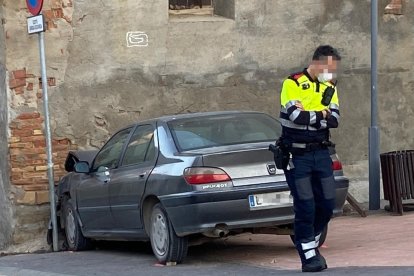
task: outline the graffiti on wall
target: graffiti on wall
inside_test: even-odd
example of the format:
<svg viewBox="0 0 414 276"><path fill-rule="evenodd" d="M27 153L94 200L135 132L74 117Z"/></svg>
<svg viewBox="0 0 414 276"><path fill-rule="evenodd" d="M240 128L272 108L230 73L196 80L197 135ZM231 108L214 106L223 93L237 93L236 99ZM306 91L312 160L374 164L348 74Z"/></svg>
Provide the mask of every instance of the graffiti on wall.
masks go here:
<svg viewBox="0 0 414 276"><path fill-rule="evenodd" d="M149 40L148 36L145 32L139 31L131 31L126 33L126 37L127 47L147 47L149 44Z"/></svg>

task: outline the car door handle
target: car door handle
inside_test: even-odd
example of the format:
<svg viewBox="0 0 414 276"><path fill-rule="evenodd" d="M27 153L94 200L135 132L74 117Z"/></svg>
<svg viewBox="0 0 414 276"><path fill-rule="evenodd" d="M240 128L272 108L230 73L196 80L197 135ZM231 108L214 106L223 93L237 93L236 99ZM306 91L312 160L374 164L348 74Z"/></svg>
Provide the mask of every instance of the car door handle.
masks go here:
<svg viewBox="0 0 414 276"><path fill-rule="evenodd" d="M142 178L146 176L147 172L144 172L138 175L140 176L138 177Z"/></svg>

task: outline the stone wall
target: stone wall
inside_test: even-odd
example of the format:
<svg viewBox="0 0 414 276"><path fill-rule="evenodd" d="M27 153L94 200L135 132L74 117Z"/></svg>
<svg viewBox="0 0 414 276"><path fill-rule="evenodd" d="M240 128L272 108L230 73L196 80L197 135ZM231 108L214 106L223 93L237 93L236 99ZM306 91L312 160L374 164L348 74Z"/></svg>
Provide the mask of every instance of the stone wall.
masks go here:
<svg viewBox="0 0 414 276"><path fill-rule="evenodd" d="M0 204L9 206L1 210L8 210L12 215L12 220L7 223L1 223L2 227L8 225L12 233L6 240L0 237L0 241L8 240L7 244L13 244L12 251L30 251L45 247L45 234L49 217L49 207L46 148L45 143L41 77L39 57L38 39L37 35L28 35L26 29L26 17L29 16L25 1L7 1L4 6L3 23L5 27L4 37L1 41L6 43L5 53L7 70L4 74L8 81L7 90L4 94L8 99L8 109L5 102L4 114L8 115L8 134L7 136L7 116L5 124L0 125L6 129L5 137L2 141L8 141L8 147L6 142L4 155L10 158L4 159L7 173L7 184L11 183L9 192L1 194L7 196L10 201L0 200ZM59 48L59 42L50 43L48 36L56 31L54 40L59 40L60 34L57 30L61 20L70 20L67 10L71 8L71 1L46 1L43 10L47 24L46 41L48 74L47 83L49 88L56 86L56 80L54 76L53 56L56 51L60 53L63 48L53 49L52 45ZM55 183L64 173L64 162L68 151L77 147L66 137L59 137L53 134L52 141ZM9 187L1 184L0 188Z"/></svg>
<svg viewBox="0 0 414 276"><path fill-rule="evenodd" d="M328 43L340 49L343 59L338 85L342 113L341 127L331 132L347 174L352 182L351 192L361 201L367 201L368 128L370 120L370 0L296 0L284 1L252 0L216 1L215 16L168 15L168 0L116 0L110 1L46 0L43 9L48 25L46 35L47 69L56 177L62 176L64 155L71 148L98 148L117 129L134 121L167 114L221 110L258 110L277 116L279 111L279 91L283 79L291 73L301 70L307 65L316 46ZM8 107L10 158L11 197L14 210L19 210L47 202L46 160L43 139L43 116L37 35L26 35L26 19L28 15L25 0L4 2L4 26L5 30ZM414 125L409 121L414 112L410 104L414 99L414 51L413 47L414 5L411 1L402 1L403 5L397 14L384 14L386 5L391 1L380 0L379 5L379 100L381 139L381 152L413 148ZM40 231L47 221L46 217L32 227ZM16 225L24 224L24 214L21 218L15 213Z"/></svg>
<svg viewBox="0 0 414 276"><path fill-rule="evenodd" d="M10 187L9 182L9 168L7 154L8 150L7 137L7 127L8 111L7 102L8 104L7 96L6 73L5 37L4 36L3 23L0 27L0 156L3 156L0 159L0 249L1 249L9 245L12 234L12 223L11 219L12 215L8 196ZM3 9L3 1L0 1L0 18L4 18Z"/></svg>

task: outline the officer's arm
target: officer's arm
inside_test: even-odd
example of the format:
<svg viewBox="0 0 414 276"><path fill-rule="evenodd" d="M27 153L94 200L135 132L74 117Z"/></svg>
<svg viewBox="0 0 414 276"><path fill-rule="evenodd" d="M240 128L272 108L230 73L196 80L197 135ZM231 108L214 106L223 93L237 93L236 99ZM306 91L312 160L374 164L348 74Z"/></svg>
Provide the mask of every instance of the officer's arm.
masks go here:
<svg viewBox="0 0 414 276"><path fill-rule="evenodd" d="M332 98L330 105L329 104L330 115L327 119L327 127L330 128L337 128L339 124L340 113L339 112L339 103L337 91L336 90Z"/></svg>
<svg viewBox="0 0 414 276"><path fill-rule="evenodd" d="M333 128L337 128L339 124L340 113L339 112L339 104L338 100L337 93L335 92L330 104L328 108L329 108L330 113L325 120L322 120L319 125L315 124L316 125L312 125L318 129Z"/></svg>
<svg viewBox="0 0 414 276"><path fill-rule="evenodd" d="M306 111L299 109L296 105L300 100L300 96L299 94L301 90L299 86L294 81L290 79L286 79L283 84L281 95L281 104L290 121L294 122L295 124L304 125L309 125L320 124L320 121L324 119L322 111Z"/></svg>
<svg viewBox="0 0 414 276"><path fill-rule="evenodd" d="M339 106L331 103L329 108L331 112L330 111L330 116L328 117L326 121L327 121L327 127L330 128L337 128L339 124L340 113L339 112Z"/></svg>

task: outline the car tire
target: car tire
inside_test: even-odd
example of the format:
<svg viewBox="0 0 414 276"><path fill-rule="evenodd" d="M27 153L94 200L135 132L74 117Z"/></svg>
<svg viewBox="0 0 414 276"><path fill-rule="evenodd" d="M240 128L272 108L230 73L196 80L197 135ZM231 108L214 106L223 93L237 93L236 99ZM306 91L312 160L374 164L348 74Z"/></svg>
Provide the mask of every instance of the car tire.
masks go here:
<svg viewBox="0 0 414 276"><path fill-rule="evenodd" d="M326 226L323 231L320 238L318 247L321 247L324 243L326 241L328 230L328 226ZM295 235L290 235L290 237L294 245L295 245Z"/></svg>
<svg viewBox="0 0 414 276"><path fill-rule="evenodd" d="M152 250L159 263L164 264L169 262L182 263L185 258L186 258L188 249L188 237L178 237L175 232L165 210L161 204L157 203L152 210L150 224L150 231L149 231Z"/></svg>
<svg viewBox="0 0 414 276"><path fill-rule="evenodd" d="M64 226L67 246L68 250L75 251L79 251L88 249L91 247L91 243L90 239L84 237L82 233L81 228L79 224L76 209L74 208L73 199L68 198L63 202Z"/></svg>

